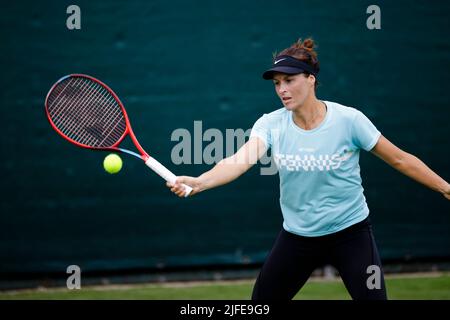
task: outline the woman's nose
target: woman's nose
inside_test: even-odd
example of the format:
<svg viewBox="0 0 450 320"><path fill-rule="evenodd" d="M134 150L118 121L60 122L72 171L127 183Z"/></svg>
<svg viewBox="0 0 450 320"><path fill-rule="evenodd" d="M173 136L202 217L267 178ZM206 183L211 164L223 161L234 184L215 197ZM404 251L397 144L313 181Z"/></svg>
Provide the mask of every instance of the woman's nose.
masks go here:
<svg viewBox="0 0 450 320"><path fill-rule="evenodd" d="M280 85L278 89L279 94L285 93L286 91L286 90L285 86L281 85Z"/></svg>

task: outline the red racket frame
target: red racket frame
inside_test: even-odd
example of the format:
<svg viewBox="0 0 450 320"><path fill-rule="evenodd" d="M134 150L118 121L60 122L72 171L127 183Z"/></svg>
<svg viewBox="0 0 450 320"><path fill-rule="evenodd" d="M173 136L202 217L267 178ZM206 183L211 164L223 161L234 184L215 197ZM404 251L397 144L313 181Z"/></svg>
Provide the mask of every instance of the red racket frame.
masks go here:
<svg viewBox="0 0 450 320"><path fill-rule="evenodd" d="M139 143L133 131L127 114L124 105L116 94L111 88L101 81L91 76L84 74L70 74L61 78L52 86L47 94L45 101L45 107L46 115L51 125L56 132L65 139L74 144L80 147L86 148L94 150L108 150L112 151L123 152L120 148L118 148L119 145L128 134L141 155L141 158L145 161L149 160L149 156ZM121 108L124 115L126 126L125 132L113 146L107 148L103 147L93 147L85 145L74 140L68 137L59 130L53 122L49 114L48 107L48 100L50 95L53 91L56 86L63 81L69 78L74 78L76 77L87 78L95 82L100 85L108 91L114 98Z"/></svg>

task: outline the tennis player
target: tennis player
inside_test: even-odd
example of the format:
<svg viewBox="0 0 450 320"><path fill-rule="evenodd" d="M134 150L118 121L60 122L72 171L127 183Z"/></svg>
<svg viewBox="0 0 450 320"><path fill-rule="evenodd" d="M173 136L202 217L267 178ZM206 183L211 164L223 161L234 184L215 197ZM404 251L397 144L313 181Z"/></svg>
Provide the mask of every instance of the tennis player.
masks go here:
<svg viewBox="0 0 450 320"><path fill-rule="evenodd" d="M180 176L174 184L166 184L177 196L184 197L183 183L193 187L192 195L231 182L247 171L271 147L280 177L280 205L284 220L281 230L258 276L253 290L252 299L292 299L305 283L315 269L326 264L333 265L338 271L352 299L387 299L382 267L369 218L369 210L363 192L361 181L359 161L360 150L369 151L399 171L450 199L450 185L416 157L398 148L382 135L368 118L359 110L334 102L318 100L316 96L317 78L319 67L314 41L310 39L300 40L274 57L272 68L263 73L263 78L273 81L276 92L284 107L259 118L253 126L249 140L232 156L224 159L211 169L198 177ZM376 276L376 270L380 270L378 283L372 276Z"/></svg>

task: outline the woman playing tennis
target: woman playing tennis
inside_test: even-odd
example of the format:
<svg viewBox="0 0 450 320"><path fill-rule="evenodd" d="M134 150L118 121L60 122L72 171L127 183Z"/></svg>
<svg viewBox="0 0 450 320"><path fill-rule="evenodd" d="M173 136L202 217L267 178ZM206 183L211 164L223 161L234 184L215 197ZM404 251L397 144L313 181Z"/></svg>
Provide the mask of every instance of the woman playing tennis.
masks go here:
<svg viewBox="0 0 450 320"><path fill-rule="evenodd" d="M363 193L359 163L360 150L369 151L399 171L450 199L450 184L435 173L416 157L398 148L385 138L361 111L334 102L318 100L316 96L317 80L319 65L312 38L298 41L275 57L272 68L263 73L263 78L273 81L276 92L284 107L259 118L253 126L249 140L232 156L222 160L210 170L197 177L180 176L174 184L166 184L177 196L184 197L183 183L193 187L192 195L233 181L248 170L271 148L280 177L280 204L284 222L280 232L259 274L253 289L252 299L292 299L305 283L315 269L326 264L333 265L338 271L352 299L387 299L383 273L380 259L369 219L369 210ZM380 271L379 285L368 286L368 279L375 267Z"/></svg>

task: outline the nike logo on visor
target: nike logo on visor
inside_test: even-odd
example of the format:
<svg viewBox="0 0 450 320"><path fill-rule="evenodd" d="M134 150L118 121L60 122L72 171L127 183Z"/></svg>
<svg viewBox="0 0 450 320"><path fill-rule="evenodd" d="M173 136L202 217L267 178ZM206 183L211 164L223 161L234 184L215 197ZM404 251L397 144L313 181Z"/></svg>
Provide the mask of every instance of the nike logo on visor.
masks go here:
<svg viewBox="0 0 450 320"><path fill-rule="evenodd" d="M282 61L287 59L288 58L285 58L277 60L273 63L276 64Z"/></svg>

